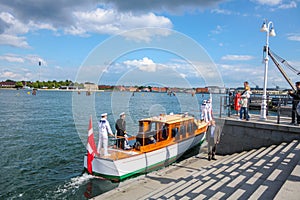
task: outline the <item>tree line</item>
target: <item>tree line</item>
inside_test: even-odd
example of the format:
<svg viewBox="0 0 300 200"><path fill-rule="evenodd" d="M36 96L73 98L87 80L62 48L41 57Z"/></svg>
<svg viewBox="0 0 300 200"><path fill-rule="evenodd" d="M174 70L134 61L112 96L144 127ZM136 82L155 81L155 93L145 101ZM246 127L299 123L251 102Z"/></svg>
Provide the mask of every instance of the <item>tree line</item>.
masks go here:
<svg viewBox="0 0 300 200"><path fill-rule="evenodd" d="M75 83L70 80L60 81L53 80L45 81L19 81L7 80L4 82L9 83L14 83L16 89L17 88L22 88L26 86L27 87L39 89L43 88L54 89L59 88L62 86L74 86L83 87L83 83L79 83L75 82Z"/></svg>

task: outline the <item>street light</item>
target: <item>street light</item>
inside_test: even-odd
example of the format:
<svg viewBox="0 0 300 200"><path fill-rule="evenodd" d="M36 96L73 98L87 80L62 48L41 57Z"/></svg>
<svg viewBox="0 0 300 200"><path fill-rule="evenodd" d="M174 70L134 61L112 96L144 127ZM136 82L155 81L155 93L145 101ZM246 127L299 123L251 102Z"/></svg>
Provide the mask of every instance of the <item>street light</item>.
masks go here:
<svg viewBox="0 0 300 200"><path fill-rule="evenodd" d="M264 81L263 94L262 99L260 120L266 120L267 102L267 80L268 64L269 58L268 54L269 46L269 36L277 36L273 27L273 23L271 21L269 22L266 20L265 20L260 30L262 32L266 32L266 43L265 50L266 52L264 61L265 61Z"/></svg>

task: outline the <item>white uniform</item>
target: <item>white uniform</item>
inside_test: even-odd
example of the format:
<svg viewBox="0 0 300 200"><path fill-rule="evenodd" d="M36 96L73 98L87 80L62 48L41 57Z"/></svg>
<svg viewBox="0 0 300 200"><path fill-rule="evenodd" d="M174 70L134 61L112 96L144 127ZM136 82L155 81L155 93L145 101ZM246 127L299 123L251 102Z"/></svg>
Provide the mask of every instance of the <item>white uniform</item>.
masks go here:
<svg viewBox="0 0 300 200"><path fill-rule="evenodd" d="M99 139L98 146L97 150L100 155L101 151L101 147L105 148L104 149L104 156L110 155L108 153L108 134L113 134L109 123L106 119L101 119L99 122Z"/></svg>
<svg viewBox="0 0 300 200"><path fill-rule="evenodd" d="M207 115L208 121L211 121L213 119L212 114L212 105L211 101L207 101L207 105L206 103L207 109Z"/></svg>
<svg viewBox="0 0 300 200"><path fill-rule="evenodd" d="M201 105L201 120L205 120L203 121L208 122L209 121L208 116L208 110L207 101L205 100L203 100L203 103Z"/></svg>
<svg viewBox="0 0 300 200"><path fill-rule="evenodd" d="M123 136L125 137L124 144L124 148L125 150L130 149L131 149L131 148L128 142L128 135L126 134Z"/></svg>

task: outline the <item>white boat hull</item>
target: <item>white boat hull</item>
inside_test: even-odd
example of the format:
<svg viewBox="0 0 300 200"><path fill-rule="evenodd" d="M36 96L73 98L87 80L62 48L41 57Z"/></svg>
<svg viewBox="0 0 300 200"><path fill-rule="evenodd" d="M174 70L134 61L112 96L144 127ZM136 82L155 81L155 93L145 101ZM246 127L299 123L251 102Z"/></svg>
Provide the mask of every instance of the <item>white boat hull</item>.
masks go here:
<svg viewBox="0 0 300 200"><path fill-rule="evenodd" d="M133 155L129 157L117 160L113 160L102 158L95 157L92 163L93 174L101 176L108 179L115 180L119 181L135 175L148 172L166 166L175 161L184 153L188 150L204 141L205 134L201 134L196 136L182 141L178 143L173 144L160 149L145 153ZM84 167L87 168L87 155L84 158Z"/></svg>

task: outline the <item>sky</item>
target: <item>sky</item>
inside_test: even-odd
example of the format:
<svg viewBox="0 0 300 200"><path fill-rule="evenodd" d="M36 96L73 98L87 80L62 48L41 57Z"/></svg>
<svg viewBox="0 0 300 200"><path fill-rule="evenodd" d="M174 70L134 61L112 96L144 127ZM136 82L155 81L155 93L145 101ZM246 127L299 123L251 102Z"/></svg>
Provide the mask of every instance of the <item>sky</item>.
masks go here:
<svg viewBox="0 0 300 200"><path fill-rule="evenodd" d="M78 82L83 82L87 81L99 84L148 85L188 87L203 87L213 85L229 87L242 87L244 81L248 81L252 88L256 86L263 87L265 69L263 47L266 43L267 32L259 32L263 22L267 21L269 28L273 27L276 33L275 37L269 37L269 45L271 50L284 59L293 67L300 71L300 17L299 0L209 0L187 0L183 1L175 0L128 0L124 1L110 0L92 0L88 1L74 0L58 0L54 1L46 0L1 0L0 5L0 81L11 80L43 81L54 80L70 80ZM291 88L270 59L268 67L268 87ZM300 81L300 77L287 68L283 68L293 82Z"/></svg>

